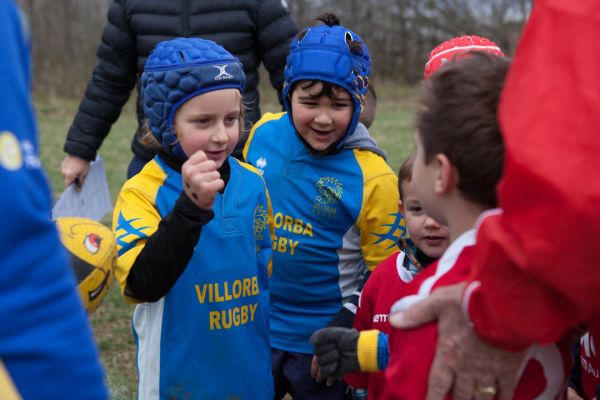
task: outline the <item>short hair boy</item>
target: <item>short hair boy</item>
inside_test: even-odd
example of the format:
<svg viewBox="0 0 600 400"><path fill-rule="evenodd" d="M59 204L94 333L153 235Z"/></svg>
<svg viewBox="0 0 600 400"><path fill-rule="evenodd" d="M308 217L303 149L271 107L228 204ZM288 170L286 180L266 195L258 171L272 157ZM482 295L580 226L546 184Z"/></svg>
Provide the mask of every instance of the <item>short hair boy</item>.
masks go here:
<svg viewBox="0 0 600 400"><path fill-rule="evenodd" d="M449 226L451 244L445 254L435 263L412 281L393 308L392 312L403 309L426 297L437 288L461 282L467 278L473 260L478 221L486 217L485 211L496 207L495 189L501 177L504 155L504 147L496 115L497 107L509 63L505 58L482 53L474 53L459 60L450 61L422 85L420 109L417 114L416 156L413 174L417 196L428 214ZM409 331L394 330L390 336L391 359L386 369L386 386L383 399L422 399L426 396L429 371L436 350L437 336L437 324L431 323ZM514 399L557 398L564 390L565 366L570 356L568 345L533 346L525 359L522 376L514 394Z"/></svg>
<svg viewBox="0 0 600 400"><path fill-rule="evenodd" d="M377 267L363 289L361 296L354 323L355 333L376 329L385 334L389 334L392 329L388 322L389 311L392 305L398 298L397 294L402 292L404 286L413 279L415 275L440 257L448 247L448 228L440 224L425 214L415 194L412 178L412 170L414 162L414 154L401 165L398 175L400 199L399 208L405 219L410 242L404 239L400 239L404 244L402 250L389 257ZM383 391L385 379L383 372L370 373L364 372L345 375L344 379L357 393L362 389L368 389L369 398L378 399ZM341 330L337 330L341 334L346 334Z"/></svg>

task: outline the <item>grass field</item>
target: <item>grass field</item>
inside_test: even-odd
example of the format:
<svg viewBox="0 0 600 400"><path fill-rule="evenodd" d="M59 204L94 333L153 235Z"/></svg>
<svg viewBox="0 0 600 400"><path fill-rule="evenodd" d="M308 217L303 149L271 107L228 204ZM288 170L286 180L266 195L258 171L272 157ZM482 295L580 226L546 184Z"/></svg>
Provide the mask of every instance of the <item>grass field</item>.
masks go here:
<svg viewBox="0 0 600 400"><path fill-rule="evenodd" d="M107 376L108 383L114 400L125 400L134 399L136 395L137 372L135 366L135 347L131 332L130 319L133 308L123 302L114 284L99 308L91 318L93 328ZM392 83L378 86L378 108L376 120L370 131L378 143L387 153L390 166L396 171L414 147L412 136L412 117L415 104L414 100L415 92L414 88L400 87ZM67 131L78 107L78 102L73 100L40 100L36 101L39 124L42 162L51 183L55 197L63 191L62 178L60 174L60 163L64 156L62 149ZM126 169L131 157L130 144L135 127L134 107L130 101L101 148L100 154L104 160L113 204L120 188L125 180ZM279 111L280 107L269 89L263 89L262 112ZM102 222L110 226L110 216L106 216Z"/></svg>

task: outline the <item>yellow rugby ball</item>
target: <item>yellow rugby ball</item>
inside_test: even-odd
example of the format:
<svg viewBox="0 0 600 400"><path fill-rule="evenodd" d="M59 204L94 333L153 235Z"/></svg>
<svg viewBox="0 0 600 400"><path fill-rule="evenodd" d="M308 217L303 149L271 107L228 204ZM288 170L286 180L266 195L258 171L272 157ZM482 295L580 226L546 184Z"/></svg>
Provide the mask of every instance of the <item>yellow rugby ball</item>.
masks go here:
<svg viewBox="0 0 600 400"><path fill-rule="evenodd" d="M115 239L111 230L99 222L84 218L70 217L60 217L55 220L62 243L68 252L71 266L74 272L81 297L88 314L92 314L108 291L112 278L112 273L116 258L117 252Z"/></svg>

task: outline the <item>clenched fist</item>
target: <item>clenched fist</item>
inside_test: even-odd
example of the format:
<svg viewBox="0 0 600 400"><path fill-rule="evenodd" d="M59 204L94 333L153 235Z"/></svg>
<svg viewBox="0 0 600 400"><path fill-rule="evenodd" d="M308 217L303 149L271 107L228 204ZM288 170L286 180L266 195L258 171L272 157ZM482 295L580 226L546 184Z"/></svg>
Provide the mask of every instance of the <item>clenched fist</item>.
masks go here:
<svg viewBox="0 0 600 400"><path fill-rule="evenodd" d="M225 184L220 175L215 162L208 159L205 153L201 149L190 157L182 166L182 177L184 190L188 197L200 208L206 210L210 210L216 198L216 193L223 188Z"/></svg>

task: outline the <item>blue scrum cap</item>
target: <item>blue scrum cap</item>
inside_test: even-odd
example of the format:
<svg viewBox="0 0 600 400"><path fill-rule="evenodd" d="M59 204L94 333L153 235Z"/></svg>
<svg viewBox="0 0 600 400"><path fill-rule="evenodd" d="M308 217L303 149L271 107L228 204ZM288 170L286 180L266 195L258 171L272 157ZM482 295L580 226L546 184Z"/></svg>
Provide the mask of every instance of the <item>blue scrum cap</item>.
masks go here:
<svg viewBox="0 0 600 400"><path fill-rule="evenodd" d="M243 92L245 84L245 77L242 65L237 58L213 41L196 38L177 38L159 43L147 59L141 79L141 88L144 112L148 119L149 127L153 135L165 150L180 157L187 158L178 143L173 127L173 121L176 110L186 101L195 96L211 91L229 88L237 89Z"/></svg>
<svg viewBox="0 0 600 400"><path fill-rule="evenodd" d="M291 113L290 91L296 82L304 80L318 80L332 83L341 87L348 91L353 99L355 106L352 120L345 137L353 133L358 122L368 88L371 62L367 46L358 35L342 25L323 25L315 27L306 28L291 44L290 51L284 73L284 80L283 95L285 108L293 125ZM354 53L349 46L350 41L360 41L360 51Z"/></svg>

